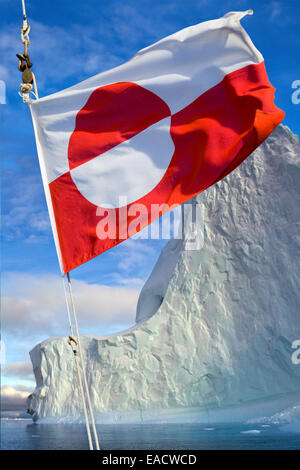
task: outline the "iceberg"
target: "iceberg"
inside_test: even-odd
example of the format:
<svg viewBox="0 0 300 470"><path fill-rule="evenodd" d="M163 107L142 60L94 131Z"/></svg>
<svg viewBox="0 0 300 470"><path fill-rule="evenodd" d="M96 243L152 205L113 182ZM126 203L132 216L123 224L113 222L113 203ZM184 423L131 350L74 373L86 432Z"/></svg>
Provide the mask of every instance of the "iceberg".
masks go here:
<svg viewBox="0 0 300 470"><path fill-rule="evenodd" d="M192 200L192 206L201 206L204 219L204 230L194 229L195 237L204 237L200 249L187 249L187 238L170 240L163 250L152 273L142 289L137 307L136 324L128 330L108 336L82 336L82 343L88 383L97 422L211 422L232 421L277 416L282 410L293 409L300 405L300 366L292 361L292 343L300 338L300 264L298 259L300 244L299 230L300 210L300 139L285 126L280 125L264 143L231 174ZM36 421L83 421L73 355L66 337L48 339L35 347L30 353L36 381L36 390L28 397L28 409Z"/></svg>

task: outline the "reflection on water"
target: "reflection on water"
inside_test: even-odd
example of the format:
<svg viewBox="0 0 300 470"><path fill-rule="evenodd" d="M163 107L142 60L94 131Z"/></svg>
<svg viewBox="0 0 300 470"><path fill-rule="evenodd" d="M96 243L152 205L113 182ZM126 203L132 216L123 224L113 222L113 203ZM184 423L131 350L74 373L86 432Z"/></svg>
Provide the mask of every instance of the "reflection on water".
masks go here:
<svg viewBox="0 0 300 470"><path fill-rule="evenodd" d="M188 424L136 424L122 424L118 425L97 425L100 441L100 445L103 450L128 450L132 449L157 450L163 449L177 450L182 449L186 450L207 449L300 449L300 434L283 432L279 426L274 425L267 427L259 424L253 425L239 424L230 425ZM88 445L85 426L76 424L35 424L29 419L9 419L1 419L1 448L6 449L63 450L74 449L83 450L88 449Z"/></svg>

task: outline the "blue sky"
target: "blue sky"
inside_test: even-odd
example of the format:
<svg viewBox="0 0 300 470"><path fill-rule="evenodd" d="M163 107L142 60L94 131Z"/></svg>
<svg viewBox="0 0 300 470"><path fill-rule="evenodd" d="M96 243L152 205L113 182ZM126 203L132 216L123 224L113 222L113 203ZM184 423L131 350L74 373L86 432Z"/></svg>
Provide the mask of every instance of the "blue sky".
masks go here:
<svg viewBox="0 0 300 470"><path fill-rule="evenodd" d="M106 1L87 0L83 2L62 0L42 1L27 0L27 12L31 30L30 52L41 96L66 88L90 76L125 62L138 50L180 29L199 22L219 17L229 11L253 9L254 15L243 19L243 25L264 57L270 81L276 88L276 104L287 113L284 123L300 136L300 106L292 103L292 82L300 79L299 51L300 47L300 4L297 0L263 2L255 0L223 1L207 0L189 1L172 0ZM19 33L21 24L21 1L0 0L1 15L0 42L0 80L4 81L7 87L6 104L0 104L0 120L2 179L2 291L3 304L2 337L6 343L7 363L2 384L8 384L20 390L33 388L28 352L37 343L50 336L68 334L63 290L42 187L29 111L17 94L20 80L15 53L23 51ZM135 305L139 290L150 272L165 241L130 240L73 271L74 287L76 293L82 333L100 334L119 330L133 324L135 316Z"/></svg>

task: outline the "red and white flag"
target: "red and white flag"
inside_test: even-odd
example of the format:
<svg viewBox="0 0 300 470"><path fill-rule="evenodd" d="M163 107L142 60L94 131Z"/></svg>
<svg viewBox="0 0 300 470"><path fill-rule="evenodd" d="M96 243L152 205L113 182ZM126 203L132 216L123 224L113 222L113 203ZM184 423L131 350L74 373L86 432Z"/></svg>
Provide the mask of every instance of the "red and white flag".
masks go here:
<svg viewBox="0 0 300 470"><path fill-rule="evenodd" d="M61 269L65 273L96 256L132 235L150 223L162 213L184 202L224 177L241 163L273 130L283 119L284 113L274 106L274 89L268 80L262 56L240 24L240 20L250 12L228 12L224 17L186 28L140 51L128 62L109 71L97 75L68 89L30 103L44 187ZM153 206L160 207L160 211L152 211Z"/></svg>

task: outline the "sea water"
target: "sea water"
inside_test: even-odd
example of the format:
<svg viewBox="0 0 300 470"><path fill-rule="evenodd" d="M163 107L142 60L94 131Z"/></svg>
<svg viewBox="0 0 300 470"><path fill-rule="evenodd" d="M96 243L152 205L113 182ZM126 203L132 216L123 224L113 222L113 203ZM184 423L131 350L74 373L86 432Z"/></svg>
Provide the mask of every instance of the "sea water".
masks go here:
<svg viewBox="0 0 300 470"><path fill-rule="evenodd" d="M244 423L224 424L188 424L116 424L96 425L102 450L134 450L138 449L147 450L218 450L229 449L240 450L263 449L300 449L300 430L298 426L291 427L280 424L248 424ZM85 426L78 424L34 424L31 419L7 414L1 417L1 449L14 450L87 450L88 444Z"/></svg>

